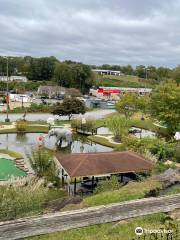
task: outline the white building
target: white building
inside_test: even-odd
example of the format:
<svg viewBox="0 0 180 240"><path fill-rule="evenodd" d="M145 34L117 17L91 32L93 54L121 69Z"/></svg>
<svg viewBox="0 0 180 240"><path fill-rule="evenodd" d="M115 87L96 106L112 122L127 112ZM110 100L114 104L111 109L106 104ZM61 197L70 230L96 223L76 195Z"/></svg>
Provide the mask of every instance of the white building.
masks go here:
<svg viewBox="0 0 180 240"><path fill-rule="evenodd" d="M26 76L9 76L8 80L12 82L12 81L23 82L27 82L27 80L28 80ZM7 76L0 76L0 81L7 81Z"/></svg>
<svg viewBox="0 0 180 240"><path fill-rule="evenodd" d="M122 75L121 72L121 71L108 70L98 69L92 69L92 71L98 74L103 75L113 75L118 76Z"/></svg>
<svg viewBox="0 0 180 240"><path fill-rule="evenodd" d="M32 98L27 95L23 94L9 94L10 100L12 102L22 102L27 103L32 102Z"/></svg>

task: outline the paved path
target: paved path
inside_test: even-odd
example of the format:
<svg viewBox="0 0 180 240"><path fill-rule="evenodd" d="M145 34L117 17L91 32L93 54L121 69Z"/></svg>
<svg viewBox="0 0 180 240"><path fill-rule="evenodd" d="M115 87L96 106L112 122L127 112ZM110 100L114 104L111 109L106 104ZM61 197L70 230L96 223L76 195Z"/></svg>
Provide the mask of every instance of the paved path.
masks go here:
<svg viewBox="0 0 180 240"><path fill-rule="evenodd" d="M107 109L101 109L103 110L91 111L86 113L83 115L87 118L91 118L98 119L104 118L107 115L111 113L115 112L115 110ZM33 121L46 120L50 117L55 117L52 114L48 113L27 113L26 118L29 121ZM9 114L9 117L11 121L15 121L22 118L23 114ZM5 118L6 118L6 114L2 113L0 115L0 122L4 122ZM66 117L60 117L60 120L68 120L68 118ZM74 115L75 119L78 115Z"/></svg>
<svg viewBox="0 0 180 240"><path fill-rule="evenodd" d="M59 231L91 225L117 221L134 217L146 215L154 213L163 212L167 212L171 211L175 209L180 209L180 193L175 195L170 196L155 198L148 198L134 201L130 201L123 203L113 204L105 206L93 207L74 211L64 212L58 212L53 214L49 214L38 217L32 218L21 219L14 221L0 223L0 240L13 240L35 235L39 235Z"/></svg>

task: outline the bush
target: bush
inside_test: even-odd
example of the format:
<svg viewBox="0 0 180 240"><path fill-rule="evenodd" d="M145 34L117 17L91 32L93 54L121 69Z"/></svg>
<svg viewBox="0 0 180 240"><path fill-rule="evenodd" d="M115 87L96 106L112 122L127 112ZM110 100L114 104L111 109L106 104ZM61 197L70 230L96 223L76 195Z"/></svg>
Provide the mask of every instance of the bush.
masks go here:
<svg viewBox="0 0 180 240"><path fill-rule="evenodd" d="M95 129L96 125L96 121L91 119L86 119L86 123L84 124L83 125L81 119L73 119L71 122L71 127L74 128L82 128L90 131L94 129Z"/></svg>
<svg viewBox="0 0 180 240"><path fill-rule="evenodd" d="M58 170L56 166L55 162L53 158L53 153L49 151L43 147L40 147L32 149L31 154L28 155L28 157L35 172L38 178L44 177L42 178L44 178L46 182L52 182L54 185L59 186L60 184L60 180L58 176Z"/></svg>
<svg viewBox="0 0 180 240"><path fill-rule="evenodd" d="M114 136L117 141L121 141L123 136L125 136L129 133L128 132L130 125L130 121L128 120L124 117L116 116L117 115L113 116L114 117L108 119L107 122L107 127L113 132Z"/></svg>
<svg viewBox="0 0 180 240"><path fill-rule="evenodd" d="M32 214L38 213L42 213L45 205L46 204L50 201L54 199L57 199L62 198L66 195L64 191L56 190L48 190L50 189L44 187L44 182L41 180L33 179L35 180L29 179L26 180L26 181L21 184L9 183L9 185L4 186L0 186L0 220L9 220L14 219L20 217L28 216Z"/></svg>
<svg viewBox="0 0 180 240"><path fill-rule="evenodd" d="M74 128L80 128L81 126L81 120L79 119L73 119L71 122L71 127Z"/></svg>
<svg viewBox="0 0 180 240"><path fill-rule="evenodd" d="M175 149L175 145L172 143L166 143L164 139L152 138L148 137L140 139L138 139L134 137L124 137L123 140L124 145L125 143L126 148L142 154L146 153L148 151L152 154L156 156L157 160L164 161L168 159L174 160Z"/></svg>
<svg viewBox="0 0 180 240"><path fill-rule="evenodd" d="M17 132L24 132L28 129L27 128L28 125L26 121L20 120L21 121L17 121L16 124L16 128Z"/></svg>
<svg viewBox="0 0 180 240"><path fill-rule="evenodd" d="M97 187L94 193L98 193L108 191L118 190L120 187L120 183L119 185L118 178L116 176L112 176L111 179L107 180L106 180L101 184Z"/></svg>

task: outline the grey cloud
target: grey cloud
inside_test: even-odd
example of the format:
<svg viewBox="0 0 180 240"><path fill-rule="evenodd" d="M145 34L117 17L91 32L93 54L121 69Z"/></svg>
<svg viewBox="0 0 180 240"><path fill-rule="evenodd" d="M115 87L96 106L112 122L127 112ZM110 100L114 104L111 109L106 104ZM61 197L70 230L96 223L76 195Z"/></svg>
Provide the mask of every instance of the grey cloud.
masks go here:
<svg viewBox="0 0 180 240"><path fill-rule="evenodd" d="M180 17L179 13L180 9L180 0L145 0L125 0L85 0L50 0L33 0L29 1L25 0L0 0L0 55L23 55L44 56L53 55L63 60L70 59L93 64L111 63L112 64L128 64L139 65L137 64L173 66L179 64L180 44Z"/></svg>

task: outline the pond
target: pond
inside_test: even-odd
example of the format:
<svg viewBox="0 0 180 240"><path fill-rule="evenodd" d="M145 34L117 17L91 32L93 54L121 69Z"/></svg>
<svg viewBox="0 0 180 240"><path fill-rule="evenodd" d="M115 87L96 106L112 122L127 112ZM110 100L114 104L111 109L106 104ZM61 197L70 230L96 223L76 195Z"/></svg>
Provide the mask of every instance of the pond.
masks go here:
<svg viewBox="0 0 180 240"><path fill-rule="evenodd" d="M47 134L31 133L28 133L24 134L0 134L0 148L3 148L13 150L23 154L30 151L29 150L38 143L38 138L40 135L44 137L45 146L48 148L52 149L56 149L55 142L56 141L55 137L51 137L50 140L47 136ZM62 144L62 149L58 148L58 151L65 153L78 153L99 152L108 152L113 150L114 149L98 144L94 143L90 141L85 137L84 136L74 135L73 137L73 141L71 146L67 146L67 145L64 141Z"/></svg>
<svg viewBox="0 0 180 240"><path fill-rule="evenodd" d="M100 135L112 135L112 132L108 129L110 128L104 127L100 127L98 128L97 129L97 134Z"/></svg>
<svg viewBox="0 0 180 240"><path fill-rule="evenodd" d="M138 138L152 137L156 137L158 135L154 132L149 130L133 127L132 127L129 132Z"/></svg>

